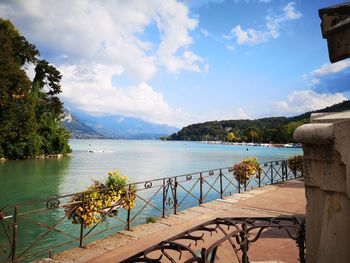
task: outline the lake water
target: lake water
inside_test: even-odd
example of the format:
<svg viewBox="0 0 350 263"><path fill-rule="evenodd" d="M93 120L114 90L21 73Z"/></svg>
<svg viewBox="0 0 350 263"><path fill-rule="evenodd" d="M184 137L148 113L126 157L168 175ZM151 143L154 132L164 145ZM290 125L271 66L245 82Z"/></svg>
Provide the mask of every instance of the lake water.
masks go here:
<svg viewBox="0 0 350 263"><path fill-rule="evenodd" d="M45 200L37 203L18 206L19 215L17 219L17 239L16 254L20 261L29 262L33 259L47 256L48 252L56 253L62 250L78 246L79 240L80 226L72 224L66 217L64 210L64 205L57 209L46 209L46 200L51 196L63 195L85 190L91 184L93 179L100 180L106 178L108 172L117 169L129 177L129 182L136 182L191 173L225 167L229 167L247 157L257 157L260 162L275 161L302 154L302 149L273 148L211 144L205 144L197 142L125 140L72 140L70 144L73 150L72 156L59 159L15 161L8 161L0 163L0 209L5 206L25 203L31 200ZM144 189L143 184L138 185L138 196L135 207L131 212L131 227L144 222L148 215L160 217L163 201L162 188L157 187L155 182L152 189ZM86 236L83 242L89 242L98 238L102 238L124 229L127 211L123 209L118 209L118 219L108 219L106 223L99 224L96 228L84 229ZM177 194L179 211L198 204L198 200L194 196L199 196L198 174L188 181L180 182ZM11 250L12 224L11 216L1 222L5 226L0 228L0 250L7 252L0 255L0 263L9 256ZM218 198L218 192L214 190L218 183L216 175L205 178L203 186L204 202ZM9 216L14 214L14 207L6 207L1 213L7 212ZM231 185L224 194L230 194L235 191ZM171 205L169 203L166 214L171 214ZM187 195L186 187L194 195ZM152 200L152 204L147 205L145 200ZM61 198L62 203L69 201ZM6 232L10 237L7 241ZM281 162L273 163L278 166ZM213 190L209 185L214 185ZM92 153L88 151L97 151Z"/></svg>
<svg viewBox="0 0 350 263"><path fill-rule="evenodd" d="M66 194L84 190L91 184L93 179L102 179L107 177L107 173L118 168L122 174L129 176L129 182L133 182L178 175L229 166L247 157L257 157L260 162L270 161L288 158L290 156L302 154L302 150L293 148L272 148L248 146L217 145L194 142L146 140L71 140L70 142L73 152L71 157L66 157L61 159L10 161L0 163L0 207L10 204L15 204L34 199L44 199L50 196ZM104 152L89 153L89 150L95 150Z"/></svg>

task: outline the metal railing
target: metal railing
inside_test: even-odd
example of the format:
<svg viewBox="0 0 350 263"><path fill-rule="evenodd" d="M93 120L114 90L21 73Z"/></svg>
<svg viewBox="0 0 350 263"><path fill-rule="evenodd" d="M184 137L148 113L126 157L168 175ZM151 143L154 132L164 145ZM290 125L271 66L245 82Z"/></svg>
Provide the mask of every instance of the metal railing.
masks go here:
<svg viewBox="0 0 350 263"><path fill-rule="evenodd" d="M104 220L88 228L83 225L72 224L72 220L67 215L65 209L72 204L73 196L84 195L88 192L77 193L53 197L47 200L39 200L23 204L4 207L0 209L0 262L13 262L28 261L43 257L50 257L55 253L77 246L81 247L94 240L109 236L123 230L128 230L134 226L146 222L147 217L165 217L171 214L176 214L180 211L215 199L249 190L258 187L300 177L301 173L293 174L288 167L286 160L261 163L261 172L242 183L232 175L232 167L227 167L177 176L133 183L125 186L130 189L136 187L136 204L134 209L129 209L110 207L104 209Z"/></svg>
<svg viewBox="0 0 350 263"><path fill-rule="evenodd" d="M256 242L262 237L268 237L277 232L283 232L285 236L294 240L298 249L297 257L301 263L305 263L305 219L300 217L277 217L273 218L265 217L246 218L242 217L237 217L233 218L217 218L196 226L146 249L120 262L123 263L146 262L196 262L200 263L213 262L232 262L249 263L248 251L251 245Z"/></svg>

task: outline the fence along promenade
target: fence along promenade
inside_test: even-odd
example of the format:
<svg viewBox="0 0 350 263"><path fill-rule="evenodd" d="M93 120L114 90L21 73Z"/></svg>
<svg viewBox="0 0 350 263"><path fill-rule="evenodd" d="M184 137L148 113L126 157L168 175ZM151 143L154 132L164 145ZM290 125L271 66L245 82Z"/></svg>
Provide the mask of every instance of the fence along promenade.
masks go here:
<svg viewBox="0 0 350 263"><path fill-rule="evenodd" d="M236 193L240 193L251 189L292 179L303 176L301 173L294 174L289 168L287 159L262 163L260 173L242 182L236 179L232 174L232 167L227 167L171 177L133 183L126 186L127 190L136 187L136 206L132 209L126 209L116 206L104 208L104 220L86 229L83 224L73 224L65 212L65 208L72 203L72 197L79 195L85 196L88 192L83 192L53 197L45 200L38 200L16 205L7 206L0 209L0 262L24 262L43 257L49 257L53 254L77 246L81 247L94 240L109 236L125 229L130 229L136 225L144 223L148 217L165 217L171 214L175 214L188 208ZM87 200L76 204L83 205Z"/></svg>

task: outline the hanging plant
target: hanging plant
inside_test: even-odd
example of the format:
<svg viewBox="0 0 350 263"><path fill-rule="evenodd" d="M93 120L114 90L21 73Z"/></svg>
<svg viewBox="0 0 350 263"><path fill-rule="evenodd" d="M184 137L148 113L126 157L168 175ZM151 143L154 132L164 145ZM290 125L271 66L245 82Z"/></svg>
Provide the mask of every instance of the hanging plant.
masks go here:
<svg viewBox="0 0 350 263"><path fill-rule="evenodd" d="M256 158L246 158L248 159L243 159L243 161L233 166L233 174L237 181L238 181L242 184L243 184L253 176L255 175L256 177L260 176L260 173L261 169L259 163L258 163Z"/></svg>
<svg viewBox="0 0 350 263"><path fill-rule="evenodd" d="M301 155L297 156L294 156L289 158L288 161L288 166L289 168L292 172L295 177L299 172L303 175L304 168L303 167L303 156Z"/></svg>
<svg viewBox="0 0 350 263"><path fill-rule="evenodd" d="M74 194L68 205L65 206L65 212L67 216L72 222L74 224L82 224L86 227L90 227L104 220L106 216L117 212L117 208L133 209L135 205L136 193L136 189L134 185L126 186L127 176L120 175L119 170L114 170L116 171L108 173L108 177L104 183L98 181L94 181L93 185L88 188L86 192Z"/></svg>

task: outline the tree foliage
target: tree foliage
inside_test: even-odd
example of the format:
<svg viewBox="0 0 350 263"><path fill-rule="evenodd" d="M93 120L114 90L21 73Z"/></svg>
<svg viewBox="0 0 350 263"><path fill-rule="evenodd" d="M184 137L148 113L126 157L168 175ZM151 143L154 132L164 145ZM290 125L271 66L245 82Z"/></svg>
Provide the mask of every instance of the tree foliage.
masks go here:
<svg viewBox="0 0 350 263"><path fill-rule="evenodd" d="M59 124L63 110L63 104L57 96L61 91L60 80L61 82L61 74L57 69L46 61L39 58L39 52L35 46L27 41L12 24L9 20L4 20L0 18L0 132L0 157L15 159L21 159L36 156L71 152L68 144L69 134L65 129L61 128ZM29 65L35 66L35 76L33 80L30 80L25 71Z"/></svg>

